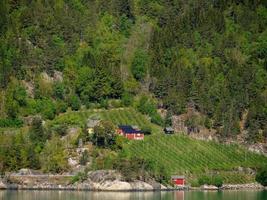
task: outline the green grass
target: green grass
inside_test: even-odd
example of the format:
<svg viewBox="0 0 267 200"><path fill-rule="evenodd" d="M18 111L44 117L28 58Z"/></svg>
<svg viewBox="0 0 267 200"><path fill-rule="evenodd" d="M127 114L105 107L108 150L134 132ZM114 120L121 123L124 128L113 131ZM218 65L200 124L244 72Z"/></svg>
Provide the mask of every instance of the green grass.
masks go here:
<svg viewBox="0 0 267 200"><path fill-rule="evenodd" d="M149 126L152 128L153 133L160 133L162 129L158 126L154 124L152 124L148 118L135 110L134 108L118 108L116 109L108 109L110 110L102 109L94 109L78 111L69 111L56 117L54 120L48 121L48 125L53 126L53 125L62 124L64 123L67 124L80 127L85 125L87 119L95 115L99 116L101 119L110 121L117 125L123 124L136 125L140 127Z"/></svg>
<svg viewBox="0 0 267 200"><path fill-rule="evenodd" d="M251 168L259 167L267 163L267 157L262 155L250 152L237 145L226 145L213 142L209 142L192 139L186 136L176 134L178 135L157 135L147 136L144 141L132 141L125 145L124 150L131 156L137 156L145 159L154 161L165 168L172 174L182 174L190 176L198 176L213 171L219 171L225 182L232 183L240 183L253 182L254 178L253 176L243 173L235 176L233 172L237 167L253 167Z"/></svg>

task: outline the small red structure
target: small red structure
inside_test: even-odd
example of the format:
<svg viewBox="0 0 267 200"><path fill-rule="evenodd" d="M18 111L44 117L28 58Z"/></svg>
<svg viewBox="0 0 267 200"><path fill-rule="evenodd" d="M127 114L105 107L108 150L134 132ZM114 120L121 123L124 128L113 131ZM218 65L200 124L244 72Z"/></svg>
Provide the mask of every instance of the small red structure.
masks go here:
<svg viewBox="0 0 267 200"><path fill-rule="evenodd" d="M142 131L135 129L131 126L127 125L120 125L118 131L117 129L118 134L123 136L130 140L143 140L144 138L144 133Z"/></svg>
<svg viewBox="0 0 267 200"><path fill-rule="evenodd" d="M172 183L176 186L185 186L185 177L183 176L172 176L171 179L172 179Z"/></svg>

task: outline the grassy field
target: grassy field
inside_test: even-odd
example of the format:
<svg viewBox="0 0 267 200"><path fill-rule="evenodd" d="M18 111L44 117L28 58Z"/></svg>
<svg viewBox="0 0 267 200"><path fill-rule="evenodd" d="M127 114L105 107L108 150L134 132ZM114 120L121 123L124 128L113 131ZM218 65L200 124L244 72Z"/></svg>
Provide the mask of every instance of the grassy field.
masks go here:
<svg viewBox="0 0 267 200"><path fill-rule="evenodd" d="M213 142L209 142L192 139L187 136L176 134L178 135L155 135L146 137L144 141L132 141L125 146L125 151L132 156L138 156L148 160L154 161L166 169L172 174L179 174L186 175L190 179L205 173L214 172L220 173L226 183L245 183L254 181L254 176L244 172L238 172L235 170L239 167L249 167L253 168L262 166L267 164L267 157L250 152L237 145L226 145Z"/></svg>

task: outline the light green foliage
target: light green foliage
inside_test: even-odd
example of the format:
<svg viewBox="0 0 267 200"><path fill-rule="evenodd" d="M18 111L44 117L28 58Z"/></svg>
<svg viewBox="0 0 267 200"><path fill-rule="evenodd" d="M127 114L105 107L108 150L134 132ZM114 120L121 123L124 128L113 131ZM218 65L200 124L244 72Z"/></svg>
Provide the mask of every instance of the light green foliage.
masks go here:
<svg viewBox="0 0 267 200"><path fill-rule="evenodd" d="M157 109L156 104L154 100L144 95L139 99L139 101L137 107L138 111L139 111L144 114L148 115L151 119L151 122L156 124L159 125L163 125L163 120L159 114L157 113Z"/></svg>
<svg viewBox="0 0 267 200"><path fill-rule="evenodd" d="M26 91L25 89L17 79L14 78L13 77L8 85L6 92L6 111L9 117L12 118L16 118L19 113L19 107L21 106L25 106L26 104Z"/></svg>
<svg viewBox="0 0 267 200"><path fill-rule="evenodd" d="M41 163L42 169L46 172L59 173L64 171L68 169L68 165L67 160L66 153L64 150L63 144L61 140L57 137L53 137L51 140L46 143L42 152L40 156Z"/></svg>

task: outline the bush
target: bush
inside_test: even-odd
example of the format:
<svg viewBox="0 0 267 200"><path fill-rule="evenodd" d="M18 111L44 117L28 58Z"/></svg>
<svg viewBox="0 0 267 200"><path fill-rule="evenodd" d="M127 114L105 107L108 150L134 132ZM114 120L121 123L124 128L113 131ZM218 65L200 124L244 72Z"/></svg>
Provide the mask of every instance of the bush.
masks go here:
<svg viewBox="0 0 267 200"><path fill-rule="evenodd" d="M79 96L73 95L72 94L70 98L69 96L69 100L68 103L71 108L71 109L76 111L80 109L81 105L80 99L77 97Z"/></svg>
<svg viewBox="0 0 267 200"><path fill-rule="evenodd" d="M60 124L55 126L54 125L53 129L58 136L62 137L62 136L66 135L68 126L65 124Z"/></svg>
<svg viewBox="0 0 267 200"><path fill-rule="evenodd" d="M131 106L133 103L133 96L132 95L128 93L124 93L122 96L122 104L125 106Z"/></svg>
<svg viewBox="0 0 267 200"><path fill-rule="evenodd" d="M19 119L1 119L0 117L0 127L4 128L9 127L14 127L18 128L23 126L23 121Z"/></svg>
<svg viewBox="0 0 267 200"><path fill-rule="evenodd" d="M205 175L201 177L198 180L198 184L201 185L207 184L208 185L213 185L217 187L221 187L223 184L223 180L221 176L217 175L211 176L207 176Z"/></svg>
<svg viewBox="0 0 267 200"><path fill-rule="evenodd" d="M58 137L54 137L48 142L46 144L41 155L41 165L44 172L60 173L68 169L68 164L66 154L64 151L64 148L63 143Z"/></svg>
<svg viewBox="0 0 267 200"><path fill-rule="evenodd" d="M215 185L217 187L221 187L223 184L223 180L221 176L214 176L212 179L212 185Z"/></svg>
<svg viewBox="0 0 267 200"><path fill-rule="evenodd" d="M141 131L146 135L151 135L152 131L150 126L145 126L141 128Z"/></svg>
<svg viewBox="0 0 267 200"><path fill-rule="evenodd" d="M66 104L64 101L58 101L56 104L56 112L57 114L66 112L68 108L67 102Z"/></svg>
<svg viewBox="0 0 267 200"><path fill-rule="evenodd" d="M63 83L59 82L56 82L53 86L53 94L54 98L60 99L64 99L65 92L65 88Z"/></svg>
<svg viewBox="0 0 267 200"><path fill-rule="evenodd" d="M260 170L260 171L257 172L256 179L257 182L264 186L267 186L267 167L264 167L266 168Z"/></svg>

